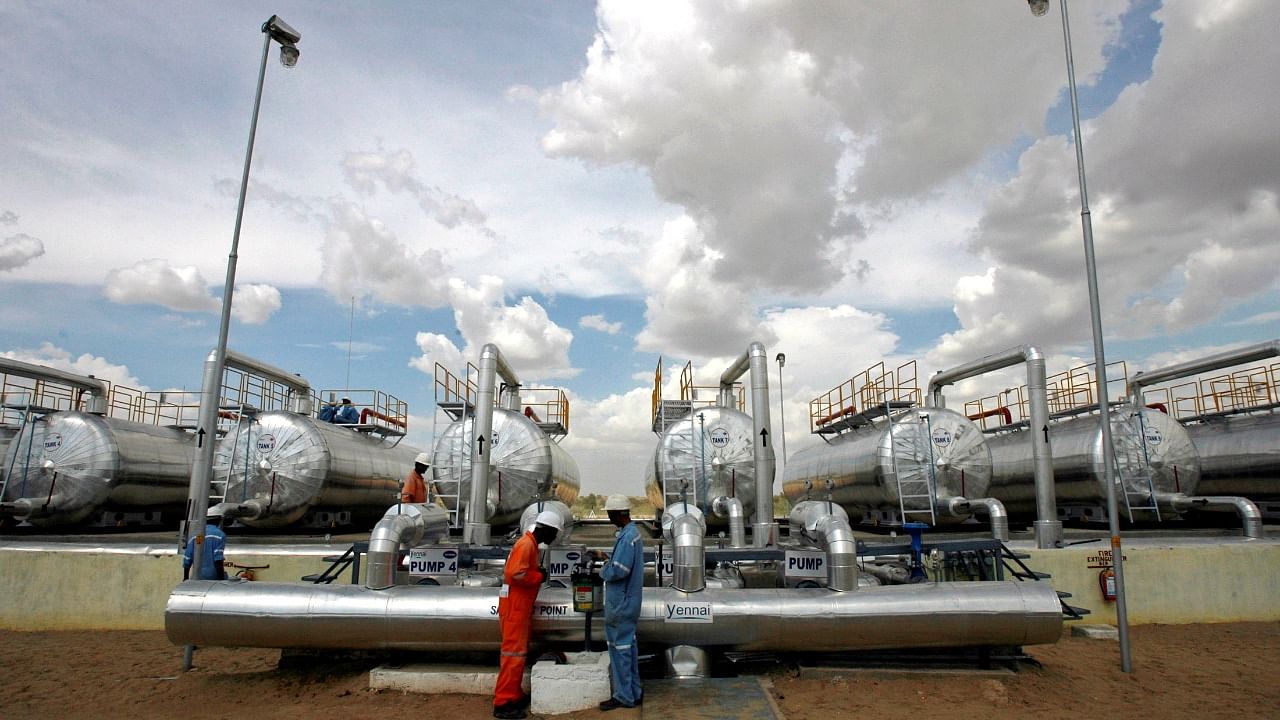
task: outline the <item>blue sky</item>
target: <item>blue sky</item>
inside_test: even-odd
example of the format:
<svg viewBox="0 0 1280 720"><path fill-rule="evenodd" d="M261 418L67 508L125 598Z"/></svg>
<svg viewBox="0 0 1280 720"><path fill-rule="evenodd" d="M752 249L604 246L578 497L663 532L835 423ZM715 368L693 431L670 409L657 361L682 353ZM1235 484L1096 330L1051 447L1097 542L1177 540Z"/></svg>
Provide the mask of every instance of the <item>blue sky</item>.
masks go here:
<svg viewBox="0 0 1280 720"><path fill-rule="evenodd" d="M418 445L430 442L433 362L460 369L487 342L498 342L524 380L566 388L576 421L564 445L581 463L585 490L638 492L654 439L648 428L650 376L659 354L674 368L690 360L708 385L754 339L788 355L785 401L790 452L814 443L803 424L808 400L874 363L919 359L922 375L1024 342L1045 347L1054 372L1092 359L1059 11L1034 19L1019 3L934 8L886 4L607 2L370 4L256 3L91 5L0 4L0 167L0 353L160 389L195 386L213 342L262 36L257 29L273 9L303 34L301 62L291 71L270 60L242 237L230 346L333 389L346 385L348 339L352 340L351 387L381 389L409 401ZM1073 2L1072 29L1109 356L1136 370L1280 336L1280 203L1277 59L1262 1L1212 4ZM1008 383L994 376L956 387L957 401Z"/></svg>

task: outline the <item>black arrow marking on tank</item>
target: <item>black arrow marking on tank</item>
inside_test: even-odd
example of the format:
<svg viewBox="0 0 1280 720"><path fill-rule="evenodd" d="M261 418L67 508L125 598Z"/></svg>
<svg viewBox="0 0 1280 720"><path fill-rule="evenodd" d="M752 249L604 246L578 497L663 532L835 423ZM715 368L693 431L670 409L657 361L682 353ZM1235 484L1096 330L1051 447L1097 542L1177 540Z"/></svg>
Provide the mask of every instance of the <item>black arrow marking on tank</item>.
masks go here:
<svg viewBox="0 0 1280 720"><path fill-rule="evenodd" d="M483 455L484 451L484 444L485 440L483 435L479 435L476 439L479 447L478 452L479 455Z"/></svg>
<svg viewBox="0 0 1280 720"><path fill-rule="evenodd" d="M766 447L768 446L768 432L767 427L766 429L762 429L760 434L762 438L763 446Z"/></svg>
<svg viewBox="0 0 1280 720"><path fill-rule="evenodd" d="M1045 437L1045 442L1048 443L1049 441L1049 433L1047 424L1045 424L1042 429Z"/></svg>
<svg viewBox="0 0 1280 720"><path fill-rule="evenodd" d="M197 433L197 448L202 448L204 436L206 432L202 427Z"/></svg>

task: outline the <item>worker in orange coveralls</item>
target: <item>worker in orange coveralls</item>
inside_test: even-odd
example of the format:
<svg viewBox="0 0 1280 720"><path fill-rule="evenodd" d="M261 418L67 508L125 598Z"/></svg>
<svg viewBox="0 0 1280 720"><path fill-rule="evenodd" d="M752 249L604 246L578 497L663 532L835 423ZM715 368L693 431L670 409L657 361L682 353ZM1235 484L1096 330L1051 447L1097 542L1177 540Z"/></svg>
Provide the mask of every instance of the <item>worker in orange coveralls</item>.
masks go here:
<svg viewBox="0 0 1280 720"><path fill-rule="evenodd" d="M417 455L414 461L414 468L408 474L402 484L401 493L401 502L408 504L421 504L427 502L427 496L425 480L425 474L429 468L430 455L423 451Z"/></svg>
<svg viewBox="0 0 1280 720"><path fill-rule="evenodd" d="M552 543L564 526L560 514L545 509L536 516L534 528L522 536L515 544L505 563L504 582L500 591L498 609L502 635L500 666L495 688L493 716L497 718L518 720L526 717L530 698L524 694L521 686L526 660L534 602L548 574L538 564L540 543Z"/></svg>

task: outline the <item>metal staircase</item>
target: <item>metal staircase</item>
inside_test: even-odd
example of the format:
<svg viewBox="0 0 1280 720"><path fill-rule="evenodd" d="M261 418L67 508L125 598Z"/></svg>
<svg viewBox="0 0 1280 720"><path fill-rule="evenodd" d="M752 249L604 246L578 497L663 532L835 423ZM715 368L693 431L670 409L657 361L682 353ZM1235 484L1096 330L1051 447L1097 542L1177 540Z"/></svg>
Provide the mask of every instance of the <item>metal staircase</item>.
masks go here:
<svg viewBox="0 0 1280 720"><path fill-rule="evenodd" d="M324 557L322 561L330 563L329 567L320 573L306 575L301 578L302 581L318 584L332 584L341 574L349 569L351 569L350 584L358 584L360 577L360 558L368 552L368 542L357 542L352 545L341 555Z"/></svg>
<svg viewBox="0 0 1280 720"><path fill-rule="evenodd" d="M1051 575L1043 572L1033 570L1022 561L1030 558L1030 554L1015 552L1002 542L1000 548L1000 559L1006 571L1019 581L1038 581L1050 579ZM1091 613L1090 609L1070 605L1064 601L1073 595L1066 591L1056 590L1064 617L1074 620L1078 620Z"/></svg>

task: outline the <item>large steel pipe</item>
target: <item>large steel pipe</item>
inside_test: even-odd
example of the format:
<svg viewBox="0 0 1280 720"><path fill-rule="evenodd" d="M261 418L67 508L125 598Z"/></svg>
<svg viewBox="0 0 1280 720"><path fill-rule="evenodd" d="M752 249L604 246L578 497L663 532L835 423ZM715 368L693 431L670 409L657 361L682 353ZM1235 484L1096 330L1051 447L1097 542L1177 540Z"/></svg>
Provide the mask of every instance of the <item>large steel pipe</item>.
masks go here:
<svg viewBox="0 0 1280 720"><path fill-rule="evenodd" d="M1161 502L1169 502L1179 512L1210 507L1227 507L1233 509L1241 518L1244 537L1248 539L1259 539L1264 537L1263 521L1260 510L1253 502L1246 498L1235 496L1191 496L1177 494L1171 497L1161 497Z"/></svg>
<svg viewBox="0 0 1280 720"><path fill-rule="evenodd" d="M872 587L849 593L834 593L825 589L708 589L692 595L670 588L646 588L638 629L639 642L660 645L690 645L748 651L822 652L922 647L1015 646L1057 642L1061 632L1061 607L1056 592L1046 583L974 582ZM164 615L169 641L181 645L283 648L448 650L497 650L501 644L497 613L497 588L399 586L381 591L353 585L314 585L253 582L186 581L173 590ZM543 640L580 643L583 635L583 617L572 612L570 589L542 588L533 615L533 634Z"/></svg>
<svg viewBox="0 0 1280 720"><path fill-rule="evenodd" d="M1034 462L1034 471L1037 511L1036 530L1037 545L1040 549L1062 547L1062 523L1057 518L1052 460L1047 431L1049 416L1047 397L1045 361L1042 352L1036 347L1026 345L1008 349L936 374L930 379L927 390L930 406L945 407L945 399L941 388L956 382L1024 362L1026 366L1030 412L1028 437Z"/></svg>
<svg viewBox="0 0 1280 720"><path fill-rule="evenodd" d="M107 387L105 382L89 376L84 376L48 367L0 357L0 373L68 386L88 393L89 397L85 401L84 412L103 415L106 411ZM35 402L39 399L32 397L31 402ZM76 407L71 407L67 410L76 410Z"/></svg>
<svg viewBox="0 0 1280 720"><path fill-rule="evenodd" d="M371 532L368 548L366 586L372 589L383 589L396 585L396 571L399 565L399 551L402 545L414 546L423 542L435 542L448 535L449 525L448 511L436 504L398 504L390 508Z"/></svg>
<svg viewBox="0 0 1280 720"><path fill-rule="evenodd" d="M480 355L476 410L474 426L476 438L466 438L472 454L470 498L465 513L464 542L472 544L488 544L490 540L490 528L487 515L488 505L488 491L494 403L494 389L497 376L501 376L509 388L519 388L519 380L506 361L497 345L490 343L483 347Z"/></svg>
<svg viewBox="0 0 1280 720"><path fill-rule="evenodd" d="M774 535L774 526L772 520L775 456L768 439L772 436L769 409L768 376L768 356L761 342L752 342L745 353L737 358L733 364L721 374L719 390L720 404L725 407L732 407L732 388L737 379L750 368L751 399L753 424L754 469L756 482L755 517L753 524L753 544L757 547L762 547L770 544Z"/></svg>

